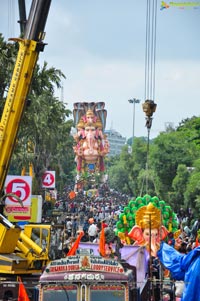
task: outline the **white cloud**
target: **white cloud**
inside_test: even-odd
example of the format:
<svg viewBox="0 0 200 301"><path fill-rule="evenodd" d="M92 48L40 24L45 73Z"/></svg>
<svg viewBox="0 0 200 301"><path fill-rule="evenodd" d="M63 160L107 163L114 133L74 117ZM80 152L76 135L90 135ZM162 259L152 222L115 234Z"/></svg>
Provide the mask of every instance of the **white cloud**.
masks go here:
<svg viewBox="0 0 200 301"><path fill-rule="evenodd" d="M75 68L69 68L70 72L69 77L64 84L64 91L65 99L72 111L73 103L79 101L104 101L108 113L107 120L107 130L111 127L118 131L124 136L128 138L132 136L133 128L133 107L127 100L131 98L139 98L142 103L135 105L135 136L147 136L147 130L145 126L145 115L142 109L142 104L144 101L144 68L142 63L138 62L118 61L104 61L93 58L85 62L81 66L71 63ZM165 124L169 122L176 127L182 119L189 118L195 115L199 117L200 107L200 91L199 87L200 71L200 62L190 61L171 61L160 61L156 73L156 96L155 103L157 103L157 109L153 116L153 121L151 131L151 138L157 136L160 132L165 130Z"/></svg>
<svg viewBox="0 0 200 301"><path fill-rule="evenodd" d="M147 136L145 125L145 116L142 110L142 102L144 102L144 76L145 28L145 5L142 1L128 0L124 6L124 1L108 0L88 0L82 1L54 0L51 5L46 27L46 35L45 42L48 43L43 53L40 54L40 62L46 60L50 66L60 69L66 76L64 83L64 98L69 104L69 108L73 110L73 103L79 101L104 101L108 112L107 123L107 128L112 127L118 131L124 136L128 137L132 136L133 122L133 107L127 100L134 97L141 99L141 103L136 105L135 126L135 136ZM199 10L188 10L182 11L174 9L166 12L158 11L157 35L156 88L156 97L157 109L153 117L153 122L151 132L152 137L163 131L166 122L172 122L176 126L183 119L198 115L200 111L200 54L200 42L198 38ZM6 9L3 2L0 13L0 24L4 35L7 21L5 19ZM16 27L19 33L19 26L16 19Z"/></svg>

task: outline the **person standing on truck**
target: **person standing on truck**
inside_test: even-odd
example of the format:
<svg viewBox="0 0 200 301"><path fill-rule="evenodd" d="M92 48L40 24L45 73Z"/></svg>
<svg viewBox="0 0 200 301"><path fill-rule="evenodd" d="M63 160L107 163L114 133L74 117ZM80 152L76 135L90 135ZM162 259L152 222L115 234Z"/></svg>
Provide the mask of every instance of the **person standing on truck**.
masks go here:
<svg viewBox="0 0 200 301"><path fill-rule="evenodd" d="M75 236L76 236L76 235L78 228L78 224L77 219L78 218L74 217L72 223L72 235Z"/></svg>
<svg viewBox="0 0 200 301"><path fill-rule="evenodd" d="M94 219L90 219L90 223L91 223L88 229L89 241L92 242L93 242L96 237L98 233L98 229L95 223L94 224Z"/></svg>
<svg viewBox="0 0 200 301"><path fill-rule="evenodd" d="M179 281L184 281L183 291L182 293L181 300L184 301L188 300L193 301L200 301L200 291L199 286L200 280L200 276L199 272L200 268L200 248L199 246L195 248L186 254L182 254L174 248L170 246L164 242L162 242L160 248L157 252L157 255L160 261L171 273L172 278Z"/></svg>
<svg viewBox="0 0 200 301"><path fill-rule="evenodd" d="M71 218L68 217L66 221L66 228L68 236L71 237L72 233L72 223Z"/></svg>

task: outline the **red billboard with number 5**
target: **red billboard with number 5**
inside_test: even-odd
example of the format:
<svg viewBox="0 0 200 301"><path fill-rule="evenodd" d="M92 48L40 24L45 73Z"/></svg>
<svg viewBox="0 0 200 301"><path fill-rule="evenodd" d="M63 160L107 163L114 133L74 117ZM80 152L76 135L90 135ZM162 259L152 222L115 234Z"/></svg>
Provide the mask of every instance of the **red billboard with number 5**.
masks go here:
<svg viewBox="0 0 200 301"><path fill-rule="evenodd" d="M19 202L17 198L15 198L15 195L19 198L23 204L23 206L30 206L31 202L32 179L32 177L28 176L9 176L11 175L7 176L5 183L5 194L9 194L8 195L6 198L6 204L10 204L15 205L19 204Z"/></svg>

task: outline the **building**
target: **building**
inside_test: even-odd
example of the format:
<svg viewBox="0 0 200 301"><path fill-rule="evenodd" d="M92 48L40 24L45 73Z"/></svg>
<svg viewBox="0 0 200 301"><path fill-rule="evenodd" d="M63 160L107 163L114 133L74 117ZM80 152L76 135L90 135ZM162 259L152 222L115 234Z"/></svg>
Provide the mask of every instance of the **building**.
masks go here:
<svg viewBox="0 0 200 301"><path fill-rule="evenodd" d="M122 148L126 143L126 138L124 137L116 131L112 129L110 130L105 130L105 134L107 135L107 138L109 142L110 146L110 151L108 155L108 157L119 155L121 152Z"/></svg>

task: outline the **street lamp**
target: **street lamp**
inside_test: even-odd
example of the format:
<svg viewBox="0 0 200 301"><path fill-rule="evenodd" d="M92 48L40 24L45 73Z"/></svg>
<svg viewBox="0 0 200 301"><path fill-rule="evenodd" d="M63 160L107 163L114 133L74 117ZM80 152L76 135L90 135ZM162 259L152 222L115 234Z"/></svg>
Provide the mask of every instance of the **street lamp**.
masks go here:
<svg viewBox="0 0 200 301"><path fill-rule="evenodd" d="M129 99L128 102L132 104L133 104L133 131L132 136L133 134L132 139L132 151L133 149L134 135L135 120L135 104L139 104L140 102L140 100L135 98L131 99Z"/></svg>

